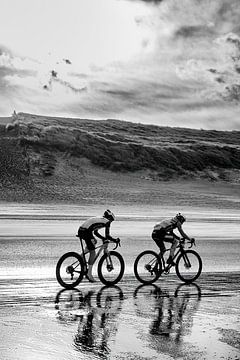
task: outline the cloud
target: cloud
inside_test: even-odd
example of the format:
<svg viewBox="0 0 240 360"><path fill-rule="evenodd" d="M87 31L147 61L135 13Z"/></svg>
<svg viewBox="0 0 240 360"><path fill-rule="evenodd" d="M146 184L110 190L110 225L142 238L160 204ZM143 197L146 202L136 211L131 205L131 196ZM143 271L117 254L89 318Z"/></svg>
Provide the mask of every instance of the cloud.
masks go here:
<svg viewBox="0 0 240 360"><path fill-rule="evenodd" d="M236 120L239 116L240 54L239 22L240 8L238 0L164 0L160 1L112 0L73 1L70 5L62 0L48 2L48 12L44 12L40 1L35 8L30 1L23 0L24 4L28 4L29 16L22 11L20 4L15 3L21 17L12 17L15 24L11 39L9 23L0 23L0 31L6 34L4 45L0 49L0 85L4 85L0 98L0 103L6 104L6 114L12 113L13 109L20 111L42 113L48 115L99 118L120 118L133 121L140 121L174 126L223 127L223 115L227 119L229 128L236 127ZM34 35L29 38L24 36L30 29ZM8 51L10 43L15 45ZM20 36L14 31L19 28Z"/></svg>
<svg viewBox="0 0 240 360"><path fill-rule="evenodd" d="M181 27L175 32L175 36L177 37L190 38L195 38L195 40L200 37L211 36L215 34L214 30L212 27L208 26L200 26L194 25L196 26L189 26L185 25Z"/></svg>

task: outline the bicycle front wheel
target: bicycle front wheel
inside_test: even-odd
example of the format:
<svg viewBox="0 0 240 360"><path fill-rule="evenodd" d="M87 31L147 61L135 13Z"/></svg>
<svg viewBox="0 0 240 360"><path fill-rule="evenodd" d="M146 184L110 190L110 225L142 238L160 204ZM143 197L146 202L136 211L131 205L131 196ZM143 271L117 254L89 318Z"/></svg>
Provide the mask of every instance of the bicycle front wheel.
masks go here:
<svg viewBox="0 0 240 360"><path fill-rule="evenodd" d="M107 286L116 284L117 283L121 280L124 272L125 266L123 258L118 252L114 251L109 251L109 252L103 255L100 259L98 265L98 275L101 282Z"/></svg>
<svg viewBox="0 0 240 360"><path fill-rule="evenodd" d="M186 250L177 258L176 263L176 273L180 280L181 280L186 283L190 283L194 281L200 276L202 269L202 262L201 258L198 253L193 250Z"/></svg>
<svg viewBox="0 0 240 360"><path fill-rule="evenodd" d="M69 252L65 254L58 260L58 262L56 268L56 278L60 285L67 289L71 289L75 287L82 281L84 274L84 266L82 258L78 253L74 252Z"/></svg>
<svg viewBox="0 0 240 360"><path fill-rule="evenodd" d="M136 277L141 283L146 284L150 284L155 282L160 276L162 272L162 267L161 260L158 254L151 250L146 250L138 255L134 263L134 273Z"/></svg>

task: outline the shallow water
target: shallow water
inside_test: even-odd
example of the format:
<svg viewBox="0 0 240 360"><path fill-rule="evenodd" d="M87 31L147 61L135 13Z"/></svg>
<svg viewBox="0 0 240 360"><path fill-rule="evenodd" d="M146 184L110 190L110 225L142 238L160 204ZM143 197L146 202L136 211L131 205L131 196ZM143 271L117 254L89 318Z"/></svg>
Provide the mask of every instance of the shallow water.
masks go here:
<svg viewBox="0 0 240 360"><path fill-rule="evenodd" d="M183 285L173 272L166 276L162 276L155 285L141 286L133 275L133 262L138 253L145 249L157 249L150 236L154 224L162 217L166 216L166 212L158 208L147 208L124 207L112 209L118 214L117 221L112 224L112 235L121 238L122 246L119 250L123 255L126 266L125 274L118 286L107 288L100 283L90 284L84 280L75 290L65 290L59 286L55 278L55 268L58 258L64 253L70 251L79 251L79 243L75 235L80 224L85 218L101 213L103 209L87 207L55 206L2 204L0 215L0 360L28 360L126 359L187 359L191 360L234 359L240 358L239 347L239 331L240 327L239 308L239 275L240 271L239 258L240 244L238 236L240 232L240 212L236 210L228 210L198 209L186 210L188 221L185 225L186 232L197 239L196 249L203 259L203 273L194 285ZM174 215L174 209L168 208L167 215Z"/></svg>
<svg viewBox="0 0 240 360"><path fill-rule="evenodd" d="M166 359L217 360L238 359L240 354L237 344L240 323L239 310L239 274L220 274L203 274L197 284L187 285L180 283L171 275L152 285L145 286L139 285L133 277L128 277L116 286L107 288L98 283L94 284L83 282L77 289L67 290L59 288L53 280L29 280L25 279L11 280L0 280L0 339L0 359L7 360L45 359L49 360L88 359Z"/></svg>
<svg viewBox="0 0 240 360"><path fill-rule="evenodd" d="M80 251L79 240L75 237L78 228L82 221L90 216L96 215L102 212L101 208L69 206L60 206L28 205L2 204L0 215L0 277L55 277L55 268L58 258L64 253L70 251ZM187 213L188 220L184 226L185 232L196 239L197 246L193 249L198 251L203 261L203 272L220 271L240 271L239 257L240 253L240 211L236 210L229 211L208 209L193 209ZM114 210L117 215L117 220L112 225L112 236L120 237L122 246L118 249L124 257L126 266L125 274L133 274L133 263L138 253L146 249L158 250L151 238L151 234L154 224L166 215L166 211L156 207L150 209L131 207L122 207ZM174 214L174 209L167 209L170 215Z"/></svg>

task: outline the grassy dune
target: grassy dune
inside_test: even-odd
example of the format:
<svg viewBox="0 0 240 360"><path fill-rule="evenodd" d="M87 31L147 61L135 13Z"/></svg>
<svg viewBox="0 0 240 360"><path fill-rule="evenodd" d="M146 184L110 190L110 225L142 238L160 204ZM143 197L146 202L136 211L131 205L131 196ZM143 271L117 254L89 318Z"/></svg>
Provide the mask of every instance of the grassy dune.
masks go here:
<svg viewBox="0 0 240 360"><path fill-rule="evenodd" d="M196 197L195 202L200 203L205 201L198 195L203 193L203 186L207 195L209 187L214 183L214 188L219 190L220 194L233 194L239 189L240 159L240 132L212 131L178 128L162 127L132 123L116 120L106 120L98 121L82 119L73 119L39 116L28 114L20 113L14 115L7 125L0 120L0 180L1 198L6 200L27 201L37 201L104 202L108 201L143 202L153 202L160 197L166 202L171 198L176 198L180 201L186 201L186 191L192 194L189 199Z"/></svg>

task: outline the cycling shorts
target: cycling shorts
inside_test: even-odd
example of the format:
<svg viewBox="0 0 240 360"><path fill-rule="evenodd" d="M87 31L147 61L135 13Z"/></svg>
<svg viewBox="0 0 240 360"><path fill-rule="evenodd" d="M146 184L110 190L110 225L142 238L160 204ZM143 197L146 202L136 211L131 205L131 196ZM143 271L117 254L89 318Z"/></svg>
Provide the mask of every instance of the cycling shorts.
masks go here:
<svg viewBox="0 0 240 360"><path fill-rule="evenodd" d="M94 237L93 236L92 232L87 229L82 228L80 227L78 231L78 236L85 241L87 247L90 251L95 249L95 245L96 241Z"/></svg>
<svg viewBox="0 0 240 360"><path fill-rule="evenodd" d="M167 231L163 228L162 228L158 230L153 230L152 234L152 238L160 249L162 250L160 251L165 251L165 247L163 242L166 242L173 243L174 238L173 235L170 234L166 232Z"/></svg>

